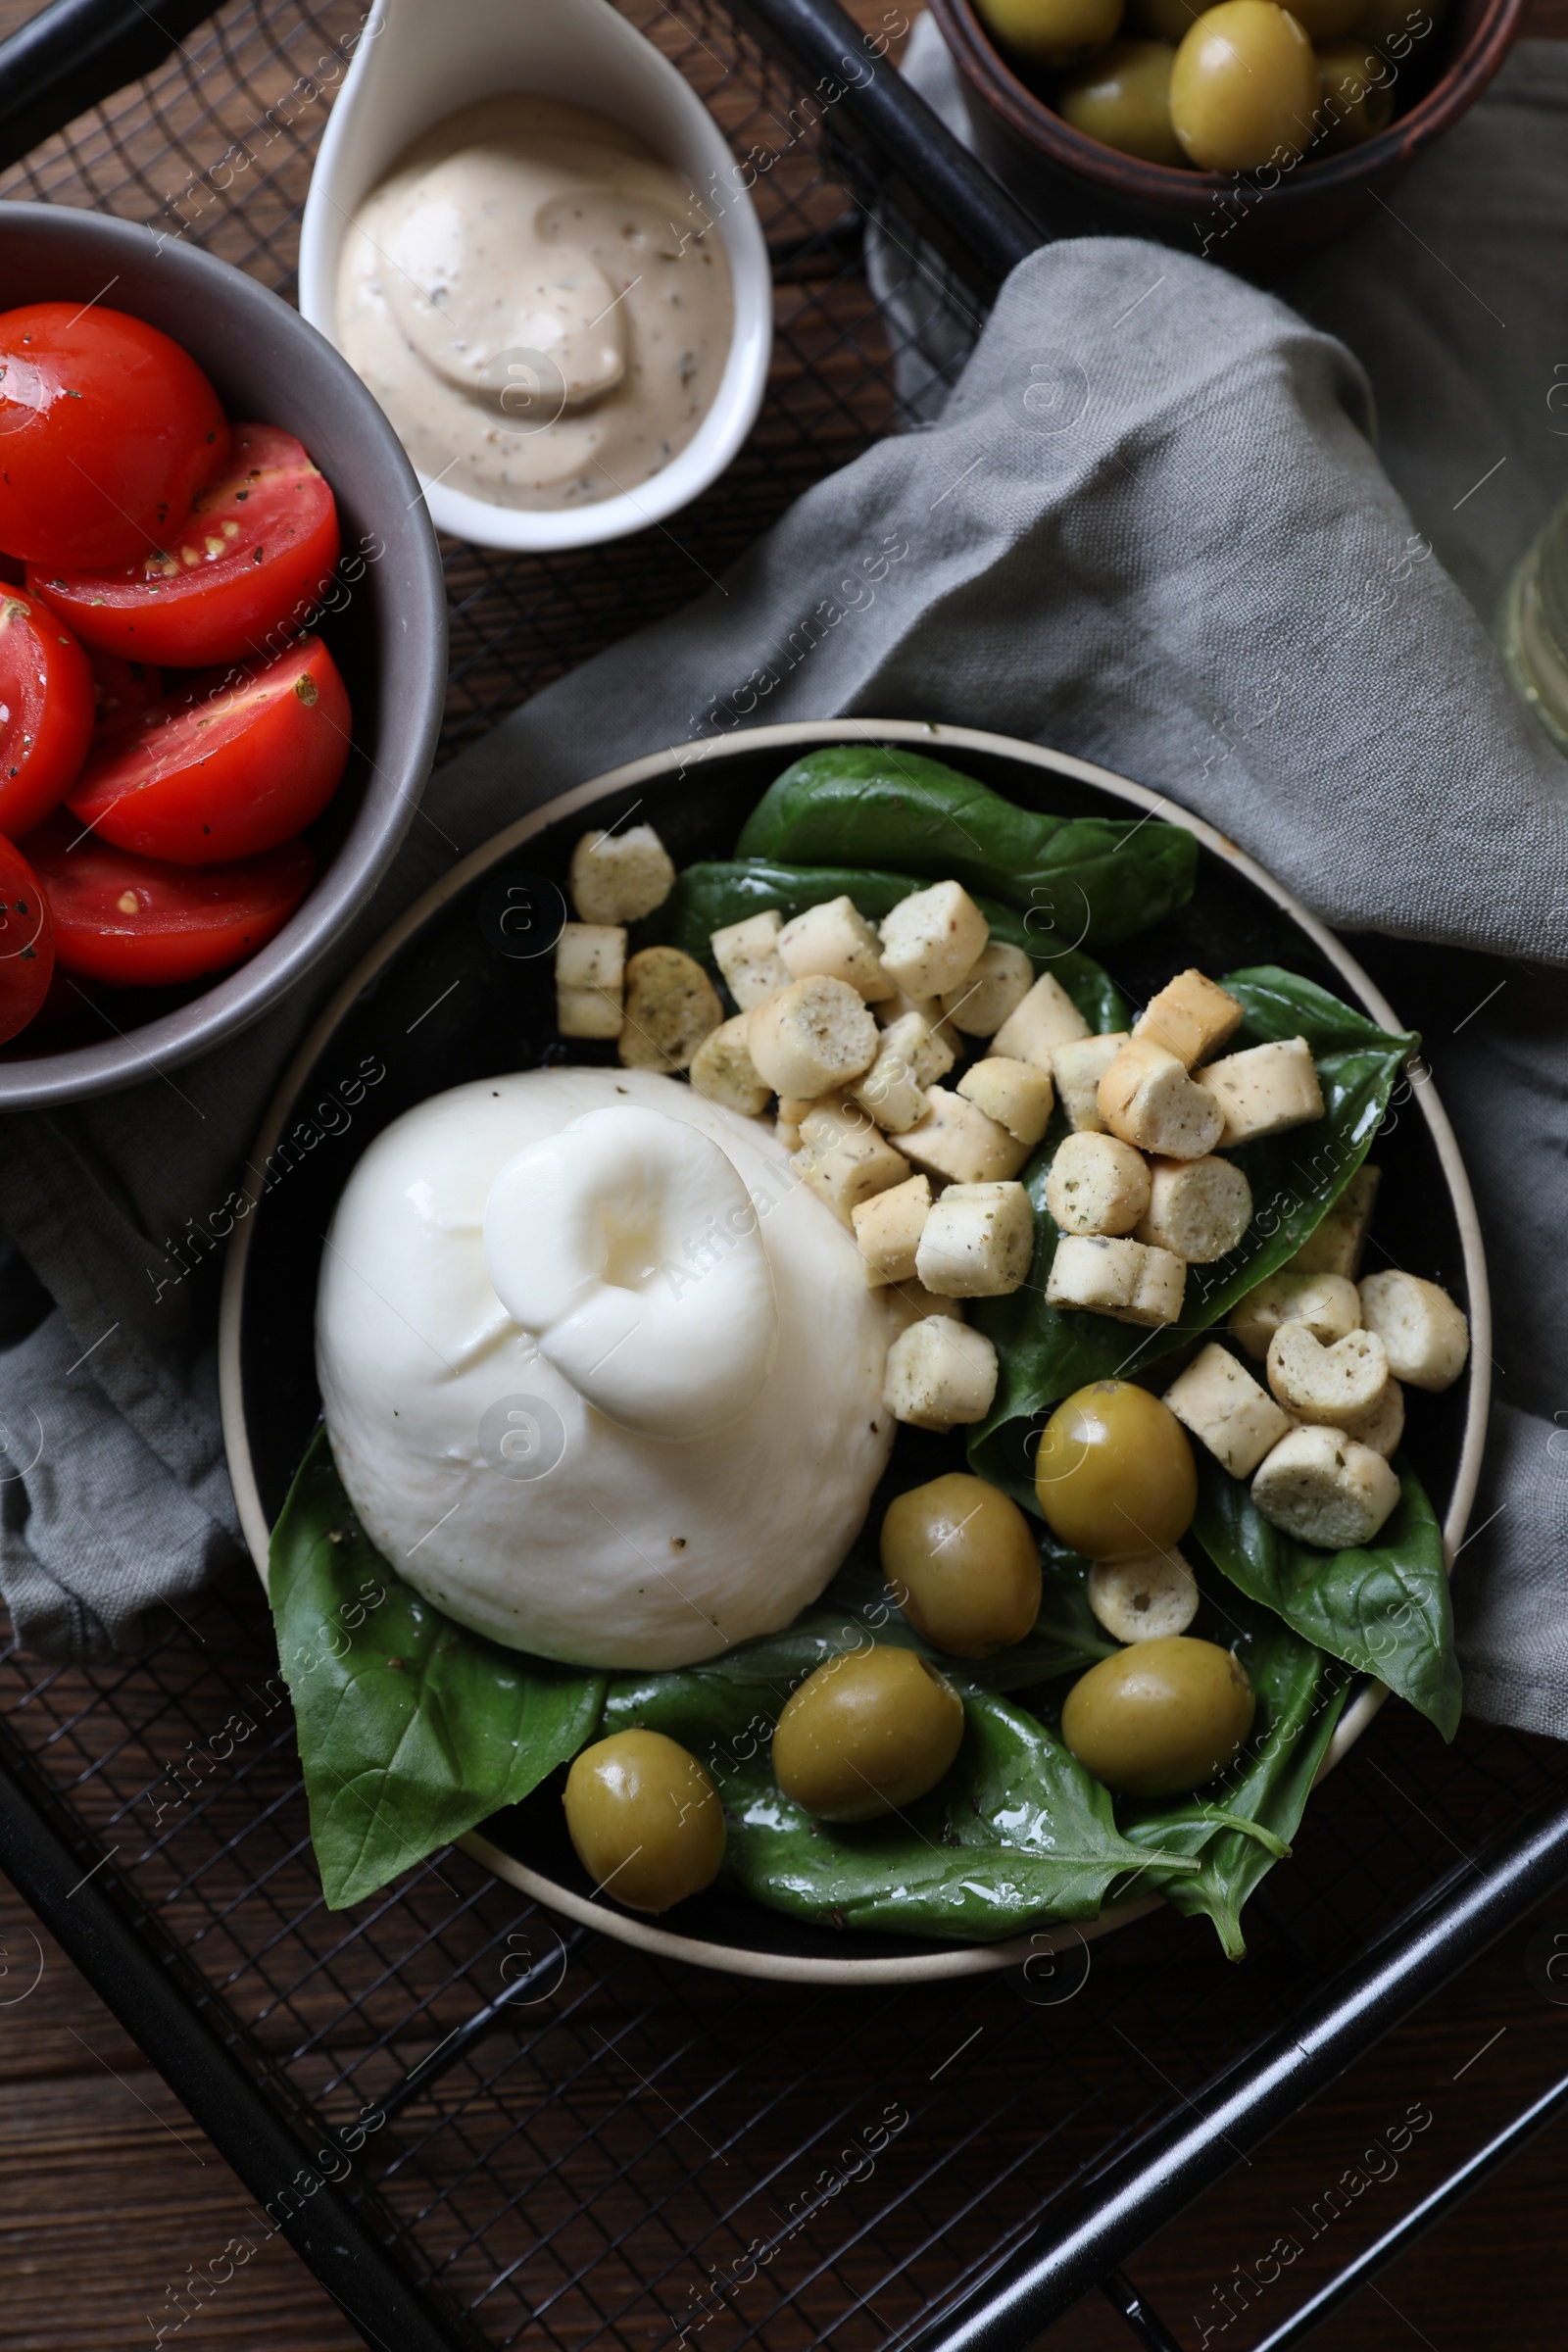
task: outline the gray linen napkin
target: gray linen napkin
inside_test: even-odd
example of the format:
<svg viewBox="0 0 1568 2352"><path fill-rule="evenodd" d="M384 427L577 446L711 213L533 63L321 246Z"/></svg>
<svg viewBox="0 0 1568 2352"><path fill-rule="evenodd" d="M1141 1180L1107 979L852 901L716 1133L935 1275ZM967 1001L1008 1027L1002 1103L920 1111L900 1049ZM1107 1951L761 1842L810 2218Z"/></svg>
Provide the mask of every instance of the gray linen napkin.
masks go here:
<svg viewBox="0 0 1568 2352"><path fill-rule="evenodd" d="M1548 972L1568 963L1568 770L1511 700L1479 620L1431 550L1466 555L1411 455L1413 519L1373 454L1369 384L1347 350L1275 300L1193 260L1135 240L1088 240L1047 249L1016 270L941 421L877 448L814 490L697 607L569 675L439 776L394 873L317 984L231 1048L115 1099L0 1127L0 1216L59 1307L0 1357L0 1433L12 1473L0 1491L0 1577L28 1643L100 1655L138 1641L154 1600L179 1601L236 1540L212 1398L213 1258L193 1272L289 1051L331 980L452 858L543 798L627 757L757 721L838 714L933 716L1047 741L1116 766L1208 815L1338 925L1440 944L1421 995L1452 1012L1431 1054L1472 1160L1494 1251L1504 1381L1478 1527L1460 1581L1470 1705L1492 1718L1555 1732L1568 1728L1568 1629L1559 1602L1566 1478L1551 1415L1568 1389L1568 1277L1559 1241L1562 1151L1551 1120L1568 1087L1568 1045ZM1538 102L1527 74L1411 177L1398 210L1423 247L1446 237L1427 277L1375 227L1301 270L1377 321L1385 299L1421 303L1422 355L1443 354L1457 441L1446 458L1470 481L1495 457L1492 424L1526 409L1518 354L1540 356L1541 263L1497 226L1568 176L1559 77ZM1544 466L1502 538L1480 535L1469 584L1494 587L1547 505ZM1494 351L1477 354L1456 319L1472 278L1510 326Z"/></svg>

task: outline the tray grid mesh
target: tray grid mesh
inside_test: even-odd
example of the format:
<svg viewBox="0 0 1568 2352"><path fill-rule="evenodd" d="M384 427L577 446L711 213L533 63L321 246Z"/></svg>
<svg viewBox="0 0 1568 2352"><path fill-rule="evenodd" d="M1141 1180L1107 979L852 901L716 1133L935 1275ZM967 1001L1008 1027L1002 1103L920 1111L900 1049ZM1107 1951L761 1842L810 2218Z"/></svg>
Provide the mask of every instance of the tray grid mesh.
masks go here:
<svg viewBox="0 0 1568 2352"><path fill-rule="evenodd" d="M1394 1706L1313 1801L1293 1866L1274 1875L1248 1914L1255 1958L1240 1973L1219 1959L1208 1927L1157 1913L1093 1947L1088 1973L1030 1987L1011 1975L850 1995L703 1976L572 1932L558 1970L549 1918L455 1850L347 1915L324 1910L311 1861L293 1731L260 1592L239 1581L209 1592L136 1662L96 1672L53 1669L0 1649L2 1733L44 1776L88 1862L116 1848L102 1878L146 1930L176 1946L193 2000L308 2139L390 2104L344 2183L415 2277L470 2320L476 2342L652 2348L712 2328L714 2344L876 2346L975 2277L1056 2198L1246 2048L1314 1970L1338 1963L1553 1775L1547 1746L1467 1724L1451 1751ZM753 442L731 472L676 527L580 557L519 562L448 545L453 639L448 754L580 659L691 597L803 489L899 422L889 337L864 278L859 245L867 207L922 261L916 278L956 354L988 290L959 282L926 237L916 196L845 148L785 69L712 0L634 0L632 12L712 105L737 146L777 154L757 194L776 265L778 341L769 398ZM305 183L327 106L316 86L362 22L354 7L248 0L228 7L158 74L96 110L0 178L0 193L96 206L186 235L290 294ZM482 2039L464 2032L506 1997Z"/></svg>

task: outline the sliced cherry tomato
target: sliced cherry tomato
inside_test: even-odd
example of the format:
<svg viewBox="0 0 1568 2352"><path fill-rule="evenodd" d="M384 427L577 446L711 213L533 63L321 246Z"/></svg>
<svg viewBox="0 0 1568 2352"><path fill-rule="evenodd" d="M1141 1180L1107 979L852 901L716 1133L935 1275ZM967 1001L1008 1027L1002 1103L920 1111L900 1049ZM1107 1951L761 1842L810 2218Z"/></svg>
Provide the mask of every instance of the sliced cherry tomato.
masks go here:
<svg viewBox="0 0 1568 2352"><path fill-rule="evenodd" d="M33 866L10 841L0 837L0 1043L14 1037L31 1021L48 996L56 962L56 934L48 900Z"/></svg>
<svg viewBox="0 0 1568 2352"><path fill-rule="evenodd" d="M31 831L63 799L80 771L91 737L94 711L92 675L81 648L51 612L32 600L0 592L0 834L17 839Z"/></svg>
<svg viewBox="0 0 1568 2352"><path fill-rule="evenodd" d="M300 443L277 427L248 425L234 427L229 461L221 477L200 492L182 530L162 548L119 571L32 572L31 589L70 621L86 643L172 665L198 665L266 658L301 630L328 586L340 548L334 496Z"/></svg>
<svg viewBox="0 0 1568 2352"><path fill-rule="evenodd" d="M95 707L94 749L138 727L147 711L164 700L164 675L156 666L104 652L89 645L85 648L91 673Z"/></svg>
<svg viewBox="0 0 1568 2352"><path fill-rule="evenodd" d="M116 737L93 755L68 804L78 819L109 843L179 864L198 865L250 856L295 836L321 812L338 785L350 747L350 706L340 675L320 639L309 636L260 671L239 674L240 684L201 680L147 711L136 729Z"/></svg>
<svg viewBox="0 0 1568 2352"><path fill-rule="evenodd" d="M0 549L52 567L105 567L128 564L177 533L197 492L225 462L229 431L215 392L200 368L174 341L137 318L101 307L47 301L0 314Z"/></svg>
<svg viewBox="0 0 1568 2352"><path fill-rule="evenodd" d="M272 939L304 897L314 869L314 854L304 841L290 842L256 858L194 869L138 857L85 835L64 812L57 812L26 845L53 916L55 952L65 970L117 986L160 986L187 981L239 964Z"/></svg>

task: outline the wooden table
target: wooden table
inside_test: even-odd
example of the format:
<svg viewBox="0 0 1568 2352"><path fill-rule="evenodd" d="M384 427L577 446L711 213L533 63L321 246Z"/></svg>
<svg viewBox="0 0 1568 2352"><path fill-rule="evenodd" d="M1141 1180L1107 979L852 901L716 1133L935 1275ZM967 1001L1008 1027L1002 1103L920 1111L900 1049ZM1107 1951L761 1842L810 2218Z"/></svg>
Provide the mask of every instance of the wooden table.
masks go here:
<svg viewBox="0 0 1568 2352"><path fill-rule="evenodd" d="M0 1879L0 2344L8 2352L97 2352L150 2343L187 2266L247 2224L245 2191L86 1984ZM1220 2334L1220 2297L1238 2263L1250 2263L1411 2101L1424 2101L1435 2118L1376 2219L1381 2229L1566 2066L1568 2012L1545 2001L1526 1975L1524 1932L1509 1937L1298 2120L1283 2137L1161 2235L1132 2266L1138 2281L1185 2343L1248 2341L1286 2307ZM1559 2352L1568 2298L1568 2239L1562 2225L1568 2143L1550 2132L1439 2231L1321 2332L1325 2352L1381 2352L1406 2343L1444 2352ZM183 2332L186 2344L253 2352L349 2352L362 2341L279 2236L275 2236ZM1051 2352L1126 2352L1132 2336L1107 2307L1093 2297L1048 2333ZM1532 0L1528 32L1568 38L1568 0ZM0 0L0 35L35 14L35 0ZM972 2082L977 2106L989 2097L984 2064Z"/></svg>

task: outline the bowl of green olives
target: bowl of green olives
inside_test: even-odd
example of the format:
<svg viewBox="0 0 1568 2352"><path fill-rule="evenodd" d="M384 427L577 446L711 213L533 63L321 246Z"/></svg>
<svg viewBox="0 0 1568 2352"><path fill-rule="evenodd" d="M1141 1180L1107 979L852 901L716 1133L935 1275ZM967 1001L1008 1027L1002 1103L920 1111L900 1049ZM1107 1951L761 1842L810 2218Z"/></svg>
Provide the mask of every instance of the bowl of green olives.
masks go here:
<svg viewBox="0 0 1568 2352"><path fill-rule="evenodd" d="M1365 217L1427 146L1474 104L1519 32L1525 0L931 0L934 15L956 64L977 149L992 170L1049 231L1149 234L1234 269L1320 243Z"/></svg>

